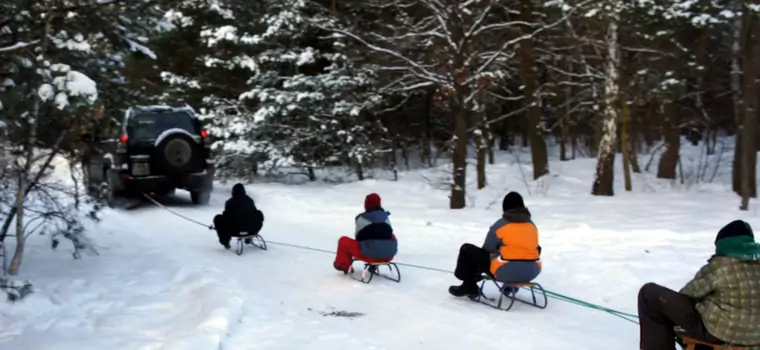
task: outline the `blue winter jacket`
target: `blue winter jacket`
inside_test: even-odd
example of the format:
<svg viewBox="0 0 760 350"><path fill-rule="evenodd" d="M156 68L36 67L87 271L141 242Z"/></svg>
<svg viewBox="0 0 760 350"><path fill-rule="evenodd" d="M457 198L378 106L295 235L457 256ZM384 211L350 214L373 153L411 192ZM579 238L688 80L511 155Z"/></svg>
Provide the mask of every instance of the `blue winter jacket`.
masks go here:
<svg viewBox="0 0 760 350"><path fill-rule="evenodd" d="M355 222L356 224L355 235L355 239L359 242L362 255L372 259L392 259L397 253L398 246L389 218L390 213L381 208L373 210L364 212L356 216Z"/></svg>

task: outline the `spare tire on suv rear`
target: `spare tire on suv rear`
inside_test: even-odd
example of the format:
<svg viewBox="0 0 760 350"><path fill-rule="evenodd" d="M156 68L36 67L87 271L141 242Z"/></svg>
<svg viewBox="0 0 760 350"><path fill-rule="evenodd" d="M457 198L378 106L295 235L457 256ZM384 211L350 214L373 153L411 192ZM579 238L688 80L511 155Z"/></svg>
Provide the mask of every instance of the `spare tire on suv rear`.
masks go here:
<svg viewBox="0 0 760 350"><path fill-rule="evenodd" d="M189 135L181 132L177 132L169 135L164 138L156 145L154 156L151 158L160 172L167 175L179 175L201 171L203 167L202 153L199 144Z"/></svg>

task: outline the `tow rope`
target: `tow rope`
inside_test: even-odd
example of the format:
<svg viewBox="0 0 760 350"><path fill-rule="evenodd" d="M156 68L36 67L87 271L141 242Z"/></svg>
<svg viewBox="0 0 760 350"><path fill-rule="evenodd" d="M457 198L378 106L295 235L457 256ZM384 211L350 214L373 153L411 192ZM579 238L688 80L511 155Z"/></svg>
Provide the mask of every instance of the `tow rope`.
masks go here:
<svg viewBox="0 0 760 350"><path fill-rule="evenodd" d="M638 315L623 312L574 298L544 289L545 292L548 297L573 304L583 307L603 312L638 325ZM146 193L142 193L144 197L157 206L181 218L211 230L215 228L211 225L207 225L201 222L188 217L177 212L159 202ZM267 244L279 245L303 250L307 250L334 255L334 251L288 243L278 242L267 240ZM453 274L453 271L406 263L396 262L397 265L424 270L440 272L449 274Z"/></svg>

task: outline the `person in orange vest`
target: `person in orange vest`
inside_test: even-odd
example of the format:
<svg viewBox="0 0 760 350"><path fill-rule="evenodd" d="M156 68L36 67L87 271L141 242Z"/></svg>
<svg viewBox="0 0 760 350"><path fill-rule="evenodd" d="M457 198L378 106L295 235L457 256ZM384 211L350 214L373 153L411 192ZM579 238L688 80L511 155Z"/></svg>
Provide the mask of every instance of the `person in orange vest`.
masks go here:
<svg viewBox="0 0 760 350"><path fill-rule="evenodd" d="M542 268L540 260L541 248L539 244L538 229L531 219L531 214L524 204L522 196L516 192L510 192L505 196L502 204L503 214L489 229L482 248L466 242L460 249L454 274L456 278L462 281L461 285L449 287L449 293L457 297L467 296L474 299L480 295L478 284L483 274L487 274L496 280L502 282L530 282L538 276ZM517 293L517 288L509 288L506 293Z"/></svg>

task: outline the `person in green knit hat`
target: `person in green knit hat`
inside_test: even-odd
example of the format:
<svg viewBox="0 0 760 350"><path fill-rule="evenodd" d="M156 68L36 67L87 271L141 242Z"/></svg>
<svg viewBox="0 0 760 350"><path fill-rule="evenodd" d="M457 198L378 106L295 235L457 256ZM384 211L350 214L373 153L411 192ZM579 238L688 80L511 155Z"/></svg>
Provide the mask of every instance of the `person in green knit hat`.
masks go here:
<svg viewBox="0 0 760 350"><path fill-rule="evenodd" d="M639 290L638 303L640 326L640 350L673 350L676 340L674 327L679 326L692 338L710 343L740 345L760 345L760 244L756 243L751 227L747 222L736 220L723 227L719 232L715 241L715 253L688 284L677 292L653 283L646 284Z"/></svg>

